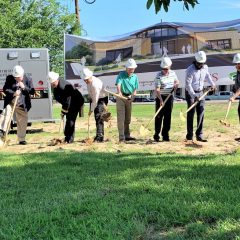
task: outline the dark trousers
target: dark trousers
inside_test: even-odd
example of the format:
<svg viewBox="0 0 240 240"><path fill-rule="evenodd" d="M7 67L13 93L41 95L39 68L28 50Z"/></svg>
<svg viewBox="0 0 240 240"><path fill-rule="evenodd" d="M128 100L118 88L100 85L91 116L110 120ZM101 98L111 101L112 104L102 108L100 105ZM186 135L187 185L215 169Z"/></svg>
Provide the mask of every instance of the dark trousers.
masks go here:
<svg viewBox="0 0 240 240"><path fill-rule="evenodd" d="M76 119L79 112L80 107L78 108L71 108L71 106L67 114L66 115L66 121L64 133L65 137L65 141L70 143L74 141L75 125Z"/></svg>
<svg viewBox="0 0 240 240"><path fill-rule="evenodd" d="M187 132L186 139L188 140L192 140L193 136L193 128L194 116L196 110L197 116L197 128L195 133L196 135L196 137L198 137L202 138L203 132L204 111L205 104L205 100L200 100L197 105L187 113ZM192 99L190 95L186 92L186 99L188 107L188 108L194 103L194 99Z"/></svg>
<svg viewBox="0 0 240 240"><path fill-rule="evenodd" d="M238 110L239 121L240 123L240 99L239 101Z"/></svg>
<svg viewBox="0 0 240 240"><path fill-rule="evenodd" d="M108 102L108 97L104 97L99 99L96 107L94 111L94 113L96 124L96 139L101 140L103 140L104 136L104 121L102 119L102 114L105 110L105 106L107 106Z"/></svg>
<svg viewBox="0 0 240 240"><path fill-rule="evenodd" d="M165 105L158 114L155 119L155 131L154 138L155 140L159 140L159 137L160 131L163 138L163 140L169 140L169 133L171 126L171 117L173 105L173 96L171 96L168 100ZM159 98L156 98L156 113L160 106L160 102ZM162 96L163 101L165 100L167 96ZM161 133L161 129L162 127L162 131Z"/></svg>

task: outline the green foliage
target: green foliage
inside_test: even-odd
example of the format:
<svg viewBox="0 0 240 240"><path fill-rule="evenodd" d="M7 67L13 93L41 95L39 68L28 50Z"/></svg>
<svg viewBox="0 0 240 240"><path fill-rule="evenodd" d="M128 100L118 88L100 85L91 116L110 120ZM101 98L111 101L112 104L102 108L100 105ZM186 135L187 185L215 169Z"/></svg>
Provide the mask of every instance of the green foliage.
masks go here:
<svg viewBox="0 0 240 240"><path fill-rule="evenodd" d="M66 9L61 6L56 0L26 0L22 1L20 0L10 1L0 0L0 15L1 13L0 30L1 34L0 43L0 48L48 48L50 51L50 68L61 73L63 72L63 33L79 33L79 28L74 14L69 14Z"/></svg>
<svg viewBox="0 0 240 240"><path fill-rule="evenodd" d="M146 6L148 10L154 2L155 10L156 14L160 11L163 6L164 11L167 12L168 12L169 7L170 3L170 0L148 0ZM189 6L190 4L193 9L197 3L198 5L198 0L178 0L182 2L183 1L184 9L185 7L188 11L189 10ZM174 0L172 1L178 1L176 0Z"/></svg>

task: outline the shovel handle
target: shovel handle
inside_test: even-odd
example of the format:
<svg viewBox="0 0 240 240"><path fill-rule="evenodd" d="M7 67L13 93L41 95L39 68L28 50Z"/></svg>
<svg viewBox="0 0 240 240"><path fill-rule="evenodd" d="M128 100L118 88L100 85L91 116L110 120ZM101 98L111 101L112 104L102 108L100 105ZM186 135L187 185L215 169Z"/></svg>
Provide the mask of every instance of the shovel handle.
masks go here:
<svg viewBox="0 0 240 240"><path fill-rule="evenodd" d="M232 101L229 101L227 111L225 116L224 121L225 122L229 113L231 106Z"/></svg>
<svg viewBox="0 0 240 240"><path fill-rule="evenodd" d="M90 139L90 114L88 117L88 139Z"/></svg>
<svg viewBox="0 0 240 240"><path fill-rule="evenodd" d="M10 129L11 121L13 117L13 115L15 111L16 107L19 97L19 96L20 95L16 96L14 102L11 113L9 121L7 125L7 127L4 137L4 145L6 144L7 140L7 136Z"/></svg>
<svg viewBox="0 0 240 240"><path fill-rule="evenodd" d="M116 97L122 99L127 100L129 99L123 96L120 96L120 95L112 92L105 89L104 90L105 92L110 94Z"/></svg>
<svg viewBox="0 0 240 240"><path fill-rule="evenodd" d="M191 105L187 110L185 113L187 113L197 105L200 100L201 101L211 90L211 89L210 87L207 91L202 94L203 95L199 97L199 101L196 102Z"/></svg>
<svg viewBox="0 0 240 240"><path fill-rule="evenodd" d="M169 94L167 96L163 103L159 108L153 117L148 123L145 128L147 128L153 120L154 120L161 110L165 105L168 100L174 91L174 87Z"/></svg>

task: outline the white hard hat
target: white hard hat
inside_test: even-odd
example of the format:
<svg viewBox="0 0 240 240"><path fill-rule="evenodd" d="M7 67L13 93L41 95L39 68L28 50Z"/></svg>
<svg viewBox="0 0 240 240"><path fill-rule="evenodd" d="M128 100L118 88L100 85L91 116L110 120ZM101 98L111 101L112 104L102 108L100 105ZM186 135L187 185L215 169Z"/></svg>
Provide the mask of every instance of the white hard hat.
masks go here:
<svg viewBox="0 0 240 240"><path fill-rule="evenodd" d="M163 59L161 61L160 67L163 68L167 68L171 66L172 64L172 62L170 58L168 57L163 57Z"/></svg>
<svg viewBox="0 0 240 240"><path fill-rule="evenodd" d="M206 53L204 51L200 51L195 54L195 58L198 63L205 63L206 61Z"/></svg>
<svg viewBox="0 0 240 240"><path fill-rule="evenodd" d="M82 77L81 75L82 79L86 80L84 79L88 79L92 77L93 76L93 72L89 69L87 68L83 68L82 71L82 75L81 73Z"/></svg>
<svg viewBox="0 0 240 240"><path fill-rule="evenodd" d="M240 63L240 53L236 53L238 54L235 54L233 59L233 63Z"/></svg>
<svg viewBox="0 0 240 240"><path fill-rule="evenodd" d="M24 74L24 70L20 65L16 65L15 67L14 65L13 72L13 76L16 77L22 77Z"/></svg>
<svg viewBox="0 0 240 240"><path fill-rule="evenodd" d="M59 78L59 74L55 72L52 71L51 73L50 71L48 75L50 83L52 83L58 80Z"/></svg>
<svg viewBox="0 0 240 240"><path fill-rule="evenodd" d="M134 59L130 58L131 59L128 59L127 63L125 65L126 68L137 68L137 65Z"/></svg>

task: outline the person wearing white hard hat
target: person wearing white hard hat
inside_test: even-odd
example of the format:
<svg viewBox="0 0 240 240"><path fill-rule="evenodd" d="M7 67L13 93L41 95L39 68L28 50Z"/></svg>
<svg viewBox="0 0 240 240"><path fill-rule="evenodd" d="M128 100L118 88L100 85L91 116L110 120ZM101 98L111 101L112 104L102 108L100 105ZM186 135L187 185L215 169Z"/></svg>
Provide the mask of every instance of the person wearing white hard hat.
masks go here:
<svg viewBox="0 0 240 240"><path fill-rule="evenodd" d="M119 136L119 142L121 142L135 140L135 138L130 135L130 127L132 107L132 101L133 101L137 91L139 85L139 81L137 76L134 72L137 67L137 65L134 59L130 58L126 63L125 65L126 69L125 71L120 72L116 80L117 91L120 96L123 96L128 99L125 99L117 98L116 100L117 114L117 121Z"/></svg>
<svg viewBox="0 0 240 240"><path fill-rule="evenodd" d="M234 94L230 99L230 101L234 102L233 101L240 95L240 53L238 53L234 55L233 62L235 65L237 71L233 79L235 83L234 84L232 90ZM239 102L238 109L239 123L240 121L240 99ZM240 137L236 137L238 138L235 138L235 140L240 142Z"/></svg>
<svg viewBox="0 0 240 240"><path fill-rule="evenodd" d="M178 88L179 82L179 81L175 72L171 70L172 62L170 58L168 57L163 57L160 64L161 70L162 71L158 72L155 78L155 82L156 102L156 112L158 111L159 107L163 105L163 103L170 93L171 94L172 94L172 90L176 90ZM171 117L173 105L173 95L171 95L168 99L165 103L162 109L158 114L155 119L155 133L153 137L155 142L159 142L160 138L159 135L161 131L162 138L162 141L170 141L169 134L169 133L171 126Z"/></svg>
<svg viewBox="0 0 240 240"><path fill-rule="evenodd" d="M193 141L193 125L195 110L197 115L197 125L198 127L195 132L197 141L206 142L208 141L203 137L203 126L204 118L205 102L205 98L199 101L199 97L203 95L204 81L206 80L213 90L215 89L215 85L210 74L208 70L208 66L205 64L207 59L205 51L200 51L195 54L195 59L193 63L187 68L186 73L185 82L186 94L186 98L188 109L194 102L198 102L196 106L191 110L187 114L187 129L186 140Z"/></svg>
<svg viewBox="0 0 240 240"><path fill-rule="evenodd" d="M94 76L93 77L93 73L90 69L86 68L84 68L83 67L81 76L84 81L87 85L88 92L90 99L90 107L88 115L90 116L94 111L94 115L96 123L96 135L94 139L95 142L103 142L104 140L104 120L103 116L110 115L107 111L108 97L105 92L103 82L98 78Z"/></svg>
<svg viewBox="0 0 240 240"><path fill-rule="evenodd" d="M71 84L65 81L66 80L59 79L59 74L53 71L48 74L49 81L53 90L53 94L56 101L60 103L62 106L61 112L61 116L62 120L66 115L66 122L64 131L65 139L64 138L65 143L73 143L74 139L75 131L75 124L77 116L81 114L81 107L82 109L84 103L84 99L81 93Z"/></svg>
<svg viewBox="0 0 240 240"><path fill-rule="evenodd" d="M18 140L20 145L26 145L27 143L25 139L28 120L28 112L31 107L31 102L30 95L34 95L35 91L33 86L32 79L24 74L24 70L21 65L16 65L13 69L13 73L7 76L5 83L3 87L3 91L6 95L4 99L4 108L3 112L0 117L0 137L3 137L7 129L7 125L10 120L11 122L10 116L11 118L11 112L17 95L18 96L15 111L16 120L17 124L17 134Z"/></svg>

